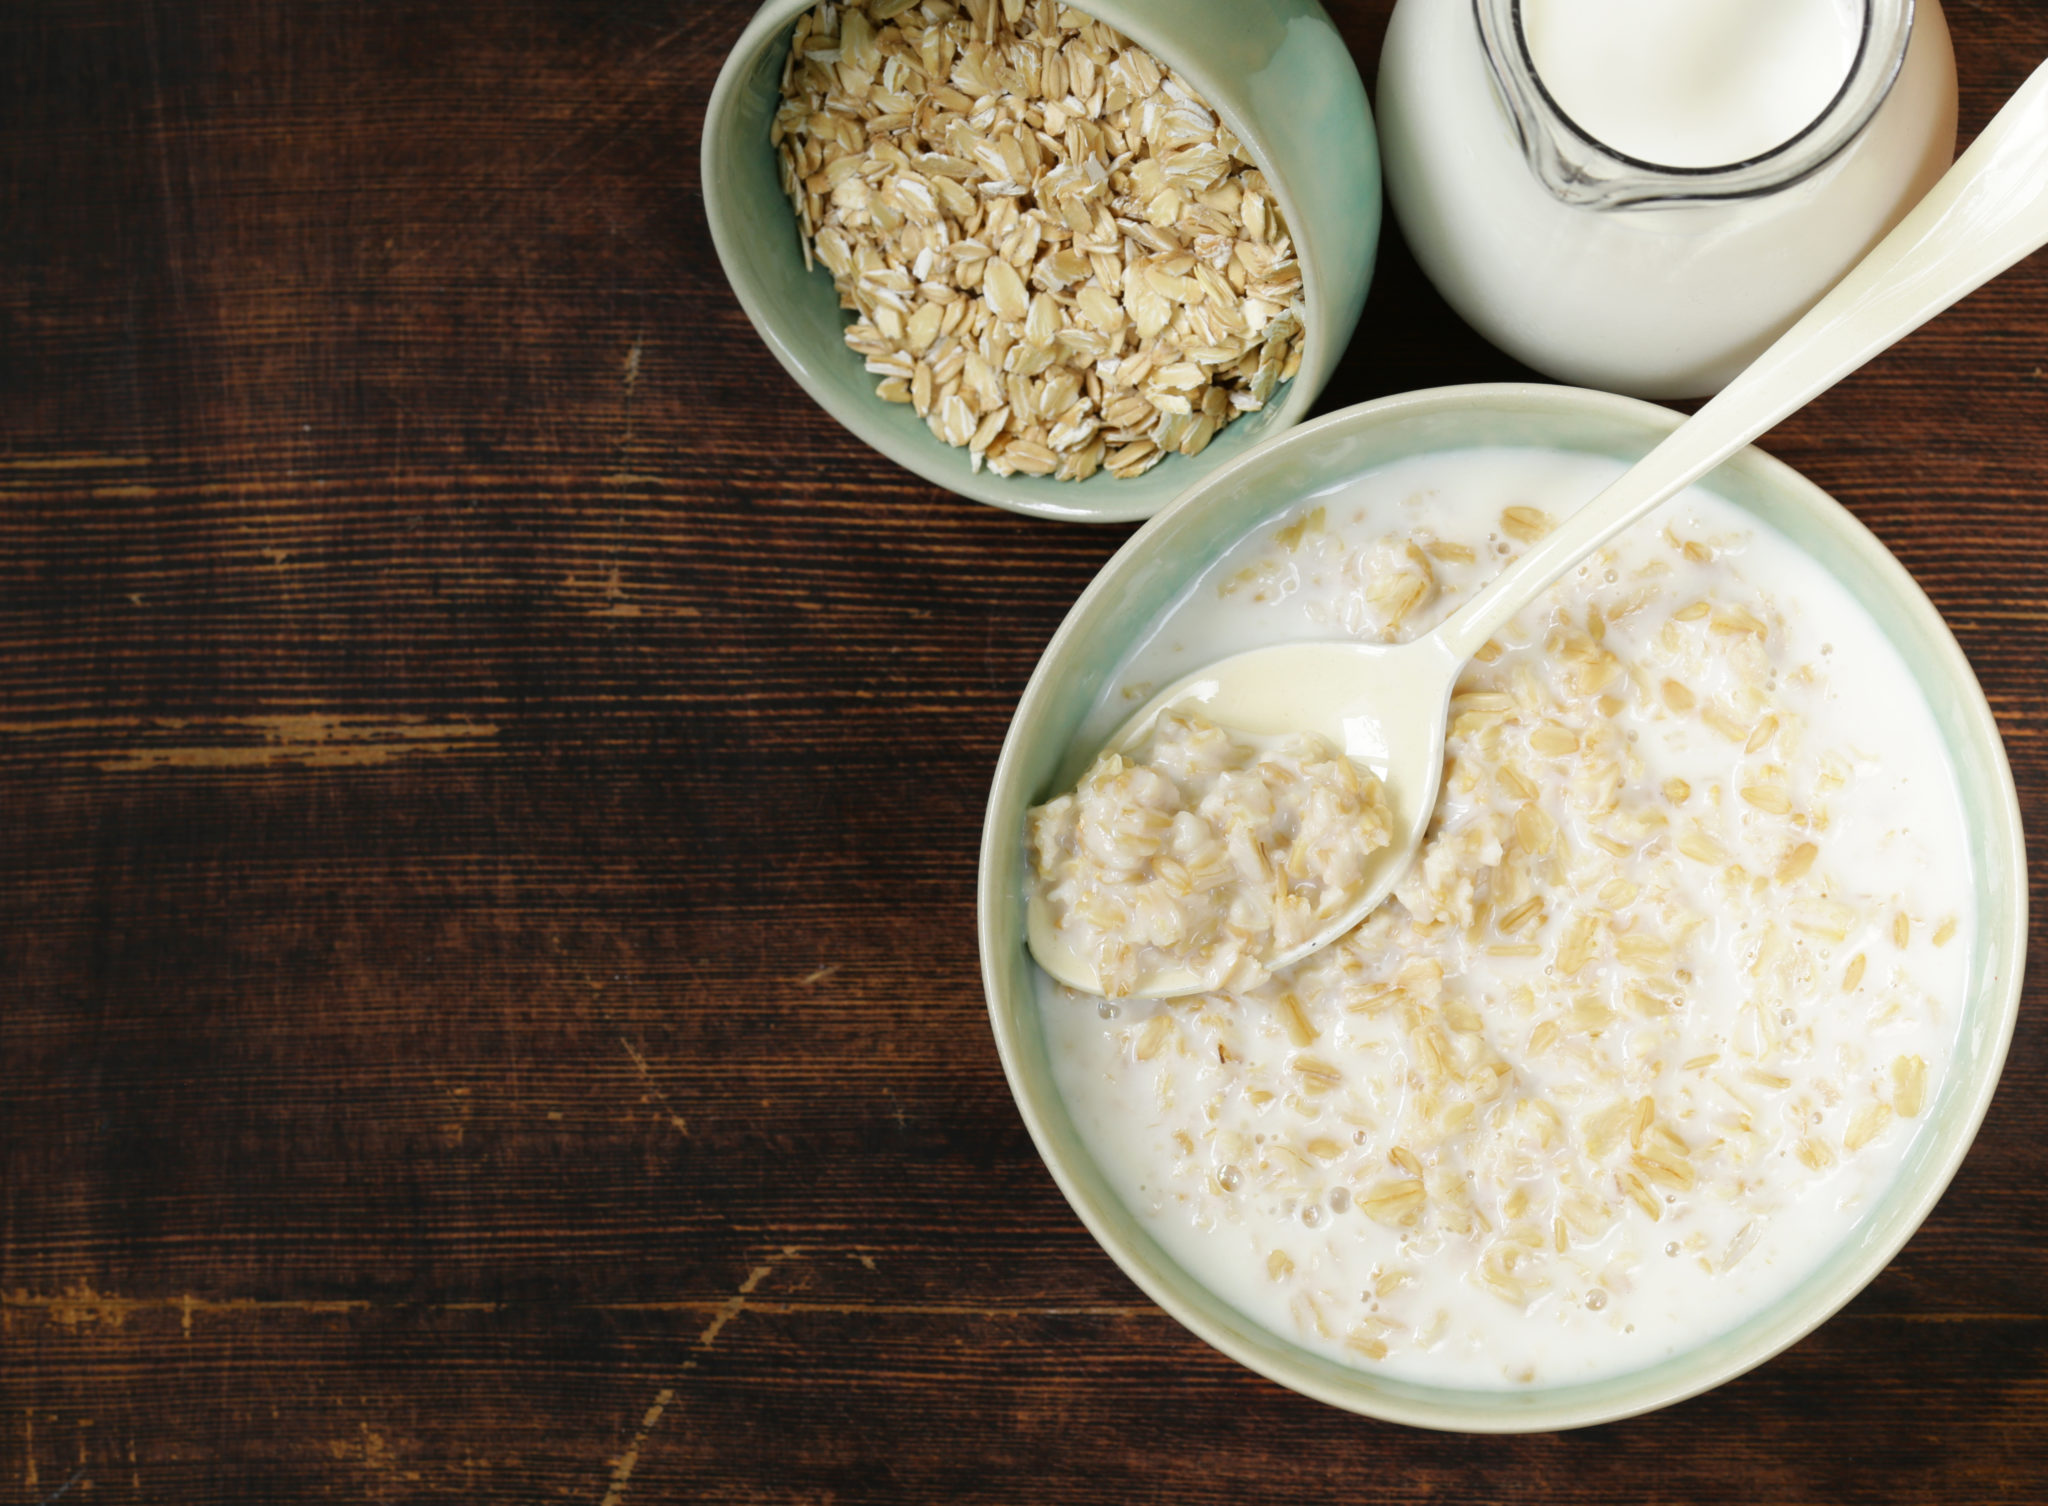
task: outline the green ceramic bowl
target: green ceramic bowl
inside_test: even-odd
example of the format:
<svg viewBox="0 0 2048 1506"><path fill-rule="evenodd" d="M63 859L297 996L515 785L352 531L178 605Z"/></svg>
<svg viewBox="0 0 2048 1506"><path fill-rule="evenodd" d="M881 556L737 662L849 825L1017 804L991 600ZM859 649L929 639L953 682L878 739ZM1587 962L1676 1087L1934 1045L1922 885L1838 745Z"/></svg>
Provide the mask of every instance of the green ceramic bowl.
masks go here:
<svg viewBox="0 0 2048 1506"><path fill-rule="evenodd" d="M1198 458L1171 457L1140 478L1122 482L1103 472L1083 484L971 471L967 453L936 440L908 406L881 401L862 361L842 343L849 317L839 307L828 271L805 269L795 221L781 190L769 133L790 31L811 0L768 0L744 32L723 66L708 109L702 148L702 177L707 213L717 251L741 304L777 359L817 402L860 439L936 485L1013 511L1073 521L1110 522L1150 517L1190 484L1303 418L1352 337L1370 280L1381 217L1379 162L1365 91L1343 39L1314 0L1096 0L1083 9L1132 38L1187 79L1249 148L1274 187L1295 239L1304 282L1306 322L1301 369L1262 412L1238 418Z"/></svg>
<svg viewBox="0 0 2048 1506"><path fill-rule="evenodd" d="M1932 709L1960 778L1970 835L1978 926L1971 945L1967 1001L1952 1064L1895 1183L1826 1262L1781 1300L1720 1337L1645 1370L1594 1382L1498 1393L1425 1386L1346 1368L1274 1335L1201 1286L1167 1256L1113 1192L1070 1121L1049 1066L1024 938L1022 837L1026 809L1050 795L1080 723L1131 644L1228 547L1302 497L1404 456L1481 445L1541 446L1635 460L1682 418L1650 403L1577 389L1506 383L1416 392L1344 410L1297 429L1219 468L1126 543L1079 599L1043 655L1014 716L996 771L983 837L978 898L983 977L995 1035L1017 1104L1053 1177L1104 1250L1161 1306L1210 1344L1275 1381L1339 1407L1413 1425L1473 1432L1537 1431L1587 1425L1651 1410L1706 1390L1764 1361L1820 1324L1877 1274L1930 1212L1966 1152L1994 1090L2015 1020L2025 957L2027 876L2017 798L1997 728L1970 666L1937 612L1897 560L1841 506L1789 468L1752 447L1719 468L1704 484L1774 526L1833 573L1868 610L1898 650Z"/></svg>

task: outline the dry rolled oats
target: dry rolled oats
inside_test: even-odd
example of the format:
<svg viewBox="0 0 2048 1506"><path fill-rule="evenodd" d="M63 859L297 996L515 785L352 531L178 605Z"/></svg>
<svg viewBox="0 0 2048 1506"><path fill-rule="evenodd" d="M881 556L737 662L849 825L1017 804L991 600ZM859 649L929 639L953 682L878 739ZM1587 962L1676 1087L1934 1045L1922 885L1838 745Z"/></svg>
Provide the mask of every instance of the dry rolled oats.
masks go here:
<svg viewBox="0 0 2048 1506"><path fill-rule="evenodd" d="M853 321L845 335L889 402L912 405L937 437L996 474L1137 477L1171 454L1198 455L1237 415L1260 410L1299 367L1304 326L1302 273L1275 194L1246 149L1184 80L1111 28L1056 0L870 0L817 6L796 22L771 135L807 257L825 264Z"/></svg>

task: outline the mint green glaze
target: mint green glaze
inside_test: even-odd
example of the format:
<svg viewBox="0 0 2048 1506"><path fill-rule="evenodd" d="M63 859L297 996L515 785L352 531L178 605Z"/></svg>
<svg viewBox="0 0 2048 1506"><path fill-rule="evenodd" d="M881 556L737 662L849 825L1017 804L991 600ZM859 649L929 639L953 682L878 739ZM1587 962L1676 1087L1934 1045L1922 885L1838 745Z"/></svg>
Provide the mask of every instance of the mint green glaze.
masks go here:
<svg viewBox="0 0 2048 1506"><path fill-rule="evenodd" d="M1328 415L1222 467L1134 536L1097 576L1054 636L1021 699L997 767L982 840L978 900L983 976L994 1032L1017 1104L1050 1170L1084 1223L1139 1286L1204 1340L1270 1378L1335 1406L1412 1425L1473 1432L1537 1431L1589 1425L1658 1408L1706 1390L1763 1362L1821 1323L1877 1274L1930 1212L1965 1154L1993 1094L2016 1018L2025 953L2027 890L2024 845L2015 790L1995 722L1970 667L1939 615L1899 562L1840 505L1789 468L1750 447L1701 483L1774 526L1846 584L1895 645L1931 707L1957 771L1970 830L1976 915L1965 1010L1953 1060L1896 1182L1822 1268L1778 1302L1717 1339L1654 1367L1596 1382L1512 1392L1463 1391L1398 1381L1336 1364L1270 1333L1197 1284L1161 1250L1108 1186L1072 1125L1051 1077L1025 944L1022 839L1025 809L1057 791L1067 745L1129 646L1230 545L1301 498L1403 456L1474 446L1544 446L1635 460L1681 421L1681 415L1640 401L1576 389L1503 383L1405 394Z"/></svg>
<svg viewBox="0 0 2048 1506"><path fill-rule="evenodd" d="M1365 90L1344 42L1316 0L1102 0L1082 8L1138 42L1184 77L1243 141L1272 183L1295 240L1304 278L1306 325L1301 369L1262 412L1238 418L1198 458L1171 457L1137 480L1119 481L1104 473L1080 484L972 473L966 453L934 439L909 407L882 402L860 358L843 345L844 315L825 269L805 270L797 230L768 140L790 28L811 0L768 0L743 33L721 72L709 106L702 149L702 177L707 214L717 251L741 304L778 360L815 400L859 438L940 487L1014 511L1073 521L1110 522L1149 517L1196 480L1305 417L1352 337L1370 281L1381 216L1379 161ZM787 423L789 414L762 415L764 423Z"/></svg>

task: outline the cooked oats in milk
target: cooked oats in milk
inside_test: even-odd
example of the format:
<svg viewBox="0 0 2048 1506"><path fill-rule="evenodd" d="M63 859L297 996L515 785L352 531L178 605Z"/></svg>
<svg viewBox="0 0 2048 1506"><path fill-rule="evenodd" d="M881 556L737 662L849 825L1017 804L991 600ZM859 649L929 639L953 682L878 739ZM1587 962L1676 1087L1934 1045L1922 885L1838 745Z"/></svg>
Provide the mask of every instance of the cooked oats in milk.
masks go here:
<svg viewBox="0 0 2048 1506"><path fill-rule="evenodd" d="M1792 545L1730 504L1695 488L1609 546L1491 642L1461 678L1452 704L1445 785L1423 852L1387 904L1332 948L1259 984L1171 1001L1093 999L1041 980L1048 1045L1067 1106L1114 1187L1171 1254L1212 1289L1274 1331L1355 1366L1467 1388L1563 1382L1634 1369L1693 1346L1766 1306L1820 1263L1894 1177L1946 1066L1963 997L1972 914L1959 794L1935 724L1898 656L1847 591ZM1300 506L1222 560L1135 651L1076 744L1098 743L1149 690L1228 652L1311 636L1403 640L1428 629L1622 467L1587 455L1495 449L1400 461ZM1141 876L1175 886L1175 870L1154 856Z"/></svg>
<svg viewBox="0 0 2048 1506"><path fill-rule="evenodd" d="M1270 977L1263 959L1300 947L1364 896L1368 859L1390 841L1389 815L1381 782L1312 735L1260 740L1227 731L1190 712L1163 713L1136 757L1103 753L1075 789L1031 812L1032 864L1054 909L1061 937L1088 961L1109 997L1125 996L1145 978L1166 968L1186 969L1212 987L1253 988Z"/></svg>

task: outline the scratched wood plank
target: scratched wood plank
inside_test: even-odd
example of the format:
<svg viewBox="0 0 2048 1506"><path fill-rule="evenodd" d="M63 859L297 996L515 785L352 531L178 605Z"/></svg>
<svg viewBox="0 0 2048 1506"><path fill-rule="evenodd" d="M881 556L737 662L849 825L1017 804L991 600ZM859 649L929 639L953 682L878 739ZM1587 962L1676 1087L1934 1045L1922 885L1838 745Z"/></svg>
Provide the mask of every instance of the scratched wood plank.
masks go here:
<svg viewBox="0 0 2048 1506"><path fill-rule="evenodd" d="M2018 1501L2048 1495L2048 1166L2037 982L1991 1119L1949 1195L1900 1258L1843 1315L1764 1370L1669 1412L1573 1436L1458 1440L1360 1421L1289 1395L1204 1349L1132 1289L1066 1210L1014 1115L982 1016L970 894L980 811L1009 708L1069 602L1128 532L1040 525L941 495L858 446L813 410L752 337L708 248L695 151L710 81L750 8L739 0L427 0L398 7L24 0L0 9L0 1038L0 1500L1088 1501ZM2028 265L1785 424L1768 441L1885 538L1948 615L1999 713L2032 829L2047 815L2048 266ZM1323 406L1434 384L1528 376L1452 318L1390 234L1366 320ZM2048 7L1993 0L1952 10L1971 131L2048 47ZM1331 7L1370 79L1388 4Z"/></svg>

